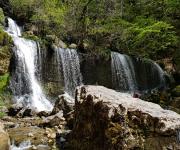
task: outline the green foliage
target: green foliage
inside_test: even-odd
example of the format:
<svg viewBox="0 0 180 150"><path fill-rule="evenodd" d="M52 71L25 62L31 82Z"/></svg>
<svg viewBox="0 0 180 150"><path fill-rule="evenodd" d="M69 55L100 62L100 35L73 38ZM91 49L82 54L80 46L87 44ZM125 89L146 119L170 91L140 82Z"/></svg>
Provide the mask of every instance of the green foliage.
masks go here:
<svg viewBox="0 0 180 150"><path fill-rule="evenodd" d="M53 0L49 1L47 0L42 3L42 6L37 9L31 19L33 23L37 25L39 30L43 33L46 34L57 34L59 33L61 28L62 28L64 14L66 9L65 8L58 0Z"/></svg>
<svg viewBox="0 0 180 150"><path fill-rule="evenodd" d="M163 56L165 57L169 54L171 54L175 51L173 51L177 46L178 39L174 31L173 30L173 26L171 26L171 25L161 21L160 21L144 27L139 27L136 23L133 27L129 28L129 31L131 35L133 32L133 36L130 37L130 39L126 39L130 41L129 43L128 43L130 47L132 53L138 54L138 52L141 56L149 58L154 59L162 58Z"/></svg>
<svg viewBox="0 0 180 150"><path fill-rule="evenodd" d="M52 1L46 0L10 0L14 13L18 19L27 21L31 23L31 24L35 24L38 30L38 34L42 35L43 36L49 34L59 34L60 30L60 28L62 28L63 19L63 15L64 15L66 9L65 8L59 0L50 0Z"/></svg>
<svg viewBox="0 0 180 150"><path fill-rule="evenodd" d="M53 35L65 39L69 43L75 43L82 49L85 42L89 45L85 48L85 52L98 54L106 56L108 50L114 50L150 58L157 59L165 57L170 54L171 56L177 47L178 35L180 35L179 27L180 27L179 19L180 15L180 2L177 0L129 0L106 0L102 1L90 0L75 0L71 1L51 0L10 0L14 14L17 18L27 20L30 26L35 25L36 29L35 35L44 38L48 35ZM32 39L37 38L32 35L27 35Z"/></svg>
<svg viewBox="0 0 180 150"><path fill-rule="evenodd" d="M40 1L36 0L10 0L10 2L13 12L16 16L18 18L22 20L28 21L30 17L34 14L34 9L35 9L40 5Z"/></svg>

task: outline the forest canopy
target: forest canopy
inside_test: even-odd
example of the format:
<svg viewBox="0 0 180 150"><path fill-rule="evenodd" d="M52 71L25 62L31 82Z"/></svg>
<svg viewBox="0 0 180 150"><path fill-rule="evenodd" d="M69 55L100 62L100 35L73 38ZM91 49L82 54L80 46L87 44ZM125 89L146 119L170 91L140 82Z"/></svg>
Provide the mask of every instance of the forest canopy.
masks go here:
<svg viewBox="0 0 180 150"><path fill-rule="evenodd" d="M105 54L110 50L117 51L134 55L139 55L143 57L147 57L153 59L158 59L172 55L177 51L180 32L179 28L180 28L180 0L104 0L75 0L71 1L65 0L10 0L10 4L12 8L13 13L17 19L22 20L27 23L27 30L30 30L30 27L35 26L37 32L34 32L34 34L43 38L47 35L54 35L68 43L75 43L86 52ZM87 45L86 49L82 46L85 44Z"/></svg>

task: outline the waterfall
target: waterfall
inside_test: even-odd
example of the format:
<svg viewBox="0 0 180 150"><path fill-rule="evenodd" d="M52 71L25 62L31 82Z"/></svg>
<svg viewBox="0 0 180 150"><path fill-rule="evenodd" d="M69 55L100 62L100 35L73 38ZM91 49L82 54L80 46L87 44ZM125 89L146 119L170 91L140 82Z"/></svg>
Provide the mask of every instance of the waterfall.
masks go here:
<svg viewBox="0 0 180 150"><path fill-rule="evenodd" d="M133 60L130 56L124 55L116 52L112 52L111 55L111 64L112 80L112 84L113 88L119 91L131 91L129 92L140 91L138 92L148 91L157 88L162 89L166 87L166 83L165 78L166 74L165 73L158 64L153 61L145 59L138 59L138 58Z"/></svg>
<svg viewBox="0 0 180 150"><path fill-rule="evenodd" d="M59 66L59 71L63 70L64 81L65 91L66 92L71 96L74 96L75 92L75 88L80 85L82 84L82 76L80 70L79 56L78 55L76 50L72 49L66 49L58 48L56 49L57 55L57 59Z"/></svg>
<svg viewBox="0 0 180 150"><path fill-rule="evenodd" d="M20 29L17 25L12 19L8 18L8 26L7 31L12 38L15 46L13 50L14 60L14 66L11 71L13 71L10 83L11 88L13 93L15 97L15 102L17 103L21 103L25 106L32 108L38 111L42 111L44 110L51 111L52 109L52 104L48 101L43 93L43 92L40 85L37 80L36 75L35 76L37 69L37 62L38 46L36 42L31 40L23 39L25 38L20 38L21 34Z"/></svg>
<svg viewBox="0 0 180 150"><path fill-rule="evenodd" d="M165 75L165 73L162 69L156 62L152 62L155 70L157 70L159 76L160 82L160 86L162 87L166 87L166 82L164 77Z"/></svg>
<svg viewBox="0 0 180 150"><path fill-rule="evenodd" d="M111 60L112 78L112 83L115 89L119 91L132 91L136 90L136 82L134 68L133 64L129 56L123 55L119 53L115 52L112 52L111 55Z"/></svg>

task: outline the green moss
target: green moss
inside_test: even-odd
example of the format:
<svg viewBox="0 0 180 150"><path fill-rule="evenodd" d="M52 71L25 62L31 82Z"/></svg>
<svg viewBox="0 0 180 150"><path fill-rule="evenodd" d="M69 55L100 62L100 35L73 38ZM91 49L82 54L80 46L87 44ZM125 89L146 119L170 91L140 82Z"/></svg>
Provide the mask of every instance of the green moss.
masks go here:
<svg viewBox="0 0 180 150"><path fill-rule="evenodd" d="M9 81L9 75L8 73L4 74L6 75L0 76L0 119L1 118L3 117L7 114L1 110L1 108L4 108L2 107L6 106L10 105L10 101L12 96L11 95L6 89L7 86Z"/></svg>
<svg viewBox="0 0 180 150"><path fill-rule="evenodd" d="M5 18L2 8L0 8L0 25L4 25Z"/></svg>
<svg viewBox="0 0 180 150"><path fill-rule="evenodd" d="M0 112L0 119L4 117L5 115L6 117L6 113L4 112Z"/></svg>
<svg viewBox="0 0 180 150"><path fill-rule="evenodd" d="M3 92L5 87L6 87L7 84L9 79L9 74L8 73L4 74L6 75L0 76L0 92Z"/></svg>

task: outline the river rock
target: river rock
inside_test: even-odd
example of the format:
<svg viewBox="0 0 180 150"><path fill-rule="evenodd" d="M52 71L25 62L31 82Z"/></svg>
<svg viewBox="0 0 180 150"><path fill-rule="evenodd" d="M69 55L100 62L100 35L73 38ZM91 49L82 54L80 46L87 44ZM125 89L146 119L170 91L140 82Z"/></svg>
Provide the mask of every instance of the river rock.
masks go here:
<svg viewBox="0 0 180 150"><path fill-rule="evenodd" d="M74 127L69 138L69 144L67 144L68 149L75 149L88 150L92 149L105 150L136 149L134 148L141 149L147 148L147 145L150 145L150 148L154 150L159 149L171 147L176 147L180 148L176 141L176 137L177 131L180 126L180 115L172 111L162 109L159 105L149 102L144 101L137 98L133 98L131 95L124 93L120 93L110 89L100 86L83 86L77 88L76 93L75 104L75 108L74 117L75 115ZM148 139L156 137L156 140L152 141ZM158 147L156 146L160 143Z"/></svg>
<svg viewBox="0 0 180 150"><path fill-rule="evenodd" d="M23 109L23 105L20 103L16 103L18 104L13 104L10 108L9 106L8 112L8 116L15 116Z"/></svg>
<svg viewBox="0 0 180 150"><path fill-rule="evenodd" d="M43 111L41 111L37 113L37 116L41 117L45 116L43 117L48 117L50 115L49 112Z"/></svg>
<svg viewBox="0 0 180 150"><path fill-rule="evenodd" d="M10 136L10 139L13 140L15 145L18 145L24 141L30 141L32 145L47 144L48 138L49 137L45 136L45 129L39 128L40 127L31 126L29 127L22 127L12 128L8 129L8 132Z"/></svg>
<svg viewBox="0 0 180 150"><path fill-rule="evenodd" d="M40 126L47 127L52 127L61 125L65 125L66 123L65 118L63 116L63 112L61 111L60 110L57 114L49 116L45 118L43 118L43 120L41 124L40 125Z"/></svg>
<svg viewBox="0 0 180 150"><path fill-rule="evenodd" d="M0 150L9 150L10 145L10 141L9 136L7 132L5 132L4 127L4 126L0 121Z"/></svg>

